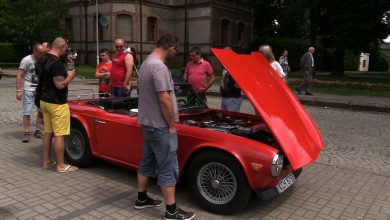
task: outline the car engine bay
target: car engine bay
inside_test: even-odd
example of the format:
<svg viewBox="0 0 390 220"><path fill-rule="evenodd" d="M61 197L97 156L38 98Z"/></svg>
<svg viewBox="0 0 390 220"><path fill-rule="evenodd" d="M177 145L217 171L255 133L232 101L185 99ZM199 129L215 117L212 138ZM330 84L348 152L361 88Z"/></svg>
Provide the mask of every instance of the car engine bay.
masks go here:
<svg viewBox="0 0 390 220"><path fill-rule="evenodd" d="M268 145L275 146L275 140L269 132L265 124L257 118L245 118L236 115L232 112L228 112L215 110L210 110L202 113L183 116L180 117L180 123L190 126L198 127L216 131L228 134L231 134L248 138L254 140L259 141Z"/></svg>

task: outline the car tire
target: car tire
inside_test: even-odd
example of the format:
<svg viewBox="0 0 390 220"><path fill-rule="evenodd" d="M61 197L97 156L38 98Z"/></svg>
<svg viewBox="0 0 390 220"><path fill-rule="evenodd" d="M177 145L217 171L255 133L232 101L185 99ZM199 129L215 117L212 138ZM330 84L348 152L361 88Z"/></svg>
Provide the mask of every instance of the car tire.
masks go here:
<svg viewBox="0 0 390 220"><path fill-rule="evenodd" d="M73 165L80 167L88 167L94 164L95 159L92 154L90 148L89 140L85 130L82 125L78 123L73 123L70 130L70 135L66 137L65 142L65 157L68 162Z"/></svg>
<svg viewBox="0 0 390 220"><path fill-rule="evenodd" d="M187 179L189 188L192 195L199 203L202 207L214 213L225 214L231 214L241 209L246 205L252 194L252 191L248 184L246 176L237 160L226 153L217 151L207 151L196 156L190 165ZM218 172L220 175L212 177L210 176Z"/></svg>

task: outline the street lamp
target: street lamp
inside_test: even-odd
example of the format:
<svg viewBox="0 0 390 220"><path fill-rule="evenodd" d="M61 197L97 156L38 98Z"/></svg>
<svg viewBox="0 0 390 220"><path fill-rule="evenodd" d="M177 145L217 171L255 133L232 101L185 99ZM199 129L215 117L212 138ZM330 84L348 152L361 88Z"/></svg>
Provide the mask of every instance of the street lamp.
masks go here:
<svg viewBox="0 0 390 220"><path fill-rule="evenodd" d="M103 0L95 0L96 13L96 20L95 18L96 22L96 64L100 63L99 62L99 15L98 11L99 12L98 8L99 6L99 2L103 2ZM89 0L89 1L91 4L94 0Z"/></svg>

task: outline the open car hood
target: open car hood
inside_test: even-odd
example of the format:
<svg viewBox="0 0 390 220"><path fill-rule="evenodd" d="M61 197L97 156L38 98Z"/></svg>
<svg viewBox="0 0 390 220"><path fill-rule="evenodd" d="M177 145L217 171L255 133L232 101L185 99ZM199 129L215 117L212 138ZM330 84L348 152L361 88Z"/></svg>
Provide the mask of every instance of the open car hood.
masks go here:
<svg viewBox="0 0 390 220"><path fill-rule="evenodd" d="M296 97L277 73L263 56L259 52L255 52L250 55L238 54L230 50L216 49L213 48L212 51L218 59L235 80L258 113L262 118L288 158L291 165L294 170L298 169L315 161L324 145L324 142L318 129L307 112Z"/></svg>

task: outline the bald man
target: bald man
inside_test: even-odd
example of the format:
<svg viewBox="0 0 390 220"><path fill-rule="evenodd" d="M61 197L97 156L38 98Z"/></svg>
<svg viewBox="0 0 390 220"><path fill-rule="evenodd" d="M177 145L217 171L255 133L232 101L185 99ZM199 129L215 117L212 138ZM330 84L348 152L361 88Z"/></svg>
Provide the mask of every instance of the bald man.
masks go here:
<svg viewBox="0 0 390 220"><path fill-rule="evenodd" d="M304 91L306 96L307 95L313 95L312 90L311 92L313 74L314 72L315 63L314 58L315 48L313 47L309 47L308 52L305 53L302 57L300 61L300 69L302 73L303 71L304 76L304 80L296 89L299 94L300 94Z"/></svg>
<svg viewBox="0 0 390 220"><path fill-rule="evenodd" d="M33 106L36 93L36 89L38 82L38 77L35 71L35 65L36 61L42 57L45 53L44 47L40 44L36 44L33 48L33 53L23 58L20 64L18 71L16 75L16 100L22 100L23 110L23 120L24 134L22 142L26 143L30 141L30 118L32 111ZM35 137L42 138L42 134L39 128L39 123L40 125L38 114L37 116L36 129L35 133Z"/></svg>
<svg viewBox="0 0 390 220"><path fill-rule="evenodd" d="M111 77L112 95L115 97L122 97L126 96L128 91L127 86L129 85L132 78L133 64L133 59L132 55L128 52L126 50L125 44L123 39L116 39L115 42L116 53L113 56L112 62Z"/></svg>
<svg viewBox="0 0 390 220"><path fill-rule="evenodd" d="M58 173L70 172L79 169L76 167L64 163L65 136L70 134L70 114L69 107L67 103L68 90L68 86L75 76L75 69L69 70L65 69L65 63L59 58L65 55L68 47L68 45L65 39L58 37L53 41L51 49L45 56L44 66L42 74L40 77L40 106L42 110L44 121L44 130L45 132L43 142L43 168L46 169L53 165L50 158L50 153L52 140L54 136L54 146L56 158L56 169Z"/></svg>

